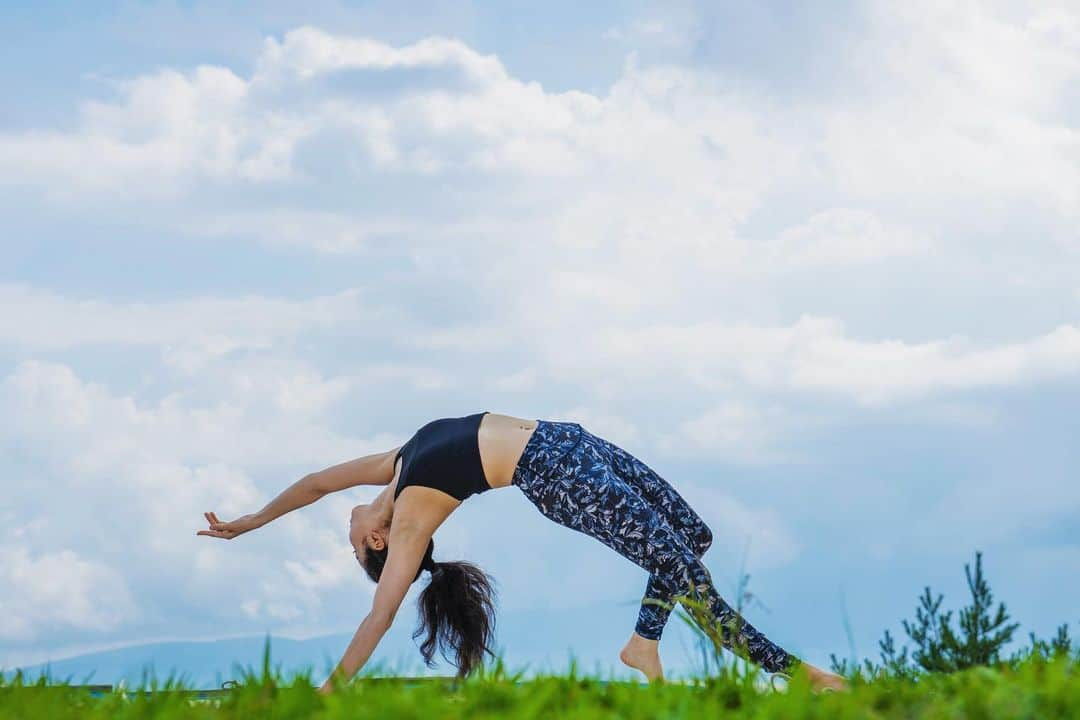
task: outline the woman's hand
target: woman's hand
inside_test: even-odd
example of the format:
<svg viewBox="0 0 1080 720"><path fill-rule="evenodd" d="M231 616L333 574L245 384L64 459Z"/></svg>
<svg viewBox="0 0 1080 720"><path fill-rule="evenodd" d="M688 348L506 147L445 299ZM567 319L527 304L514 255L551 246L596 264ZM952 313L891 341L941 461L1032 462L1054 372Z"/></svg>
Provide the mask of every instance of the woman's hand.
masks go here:
<svg viewBox="0 0 1080 720"><path fill-rule="evenodd" d="M221 522L214 512L205 512L204 516L209 524L209 530L198 530L197 535L220 538L230 540L244 533L262 526L262 522L257 514L248 514L229 522Z"/></svg>

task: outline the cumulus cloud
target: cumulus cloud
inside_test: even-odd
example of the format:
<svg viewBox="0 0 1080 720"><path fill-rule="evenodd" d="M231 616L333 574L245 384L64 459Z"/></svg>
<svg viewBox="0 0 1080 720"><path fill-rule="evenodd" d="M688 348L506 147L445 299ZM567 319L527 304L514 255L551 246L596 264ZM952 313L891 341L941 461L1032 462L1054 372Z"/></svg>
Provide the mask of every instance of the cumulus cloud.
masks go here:
<svg viewBox="0 0 1080 720"><path fill-rule="evenodd" d="M40 495L46 492L64 499L44 513L32 512L35 523L25 528L15 544L4 549L13 562L5 562L4 597L27 597L8 613L9 632L23 640L56 636L63 622L98 636L121 625L167 631L162 608L171 608L182 617L194 606L221 619L236 619L241 607L251 621L266 617L287 619L317 620L322 599L311 591L341 588L357 574L345 537L346 512L336 502L283 521L260 540L221 547L194 536L204 510L214 509L226 518L257 510L273 495L298 478L274 472L258 483L259 469L306 466L310 470L393 446L390 438L343 438L324 428L317 406L336 390L319 387L316 377L299 375L291 386L274 377L275 389L264 386L256 374L237 373L231 386L213 406L188 405L175 395L152 406L80 378L65 365L28 360L0 384L0 403L6 410L0 432L36 470L37 479L18 483L11 497L17 508L41 507ZM60 593L69 577L71 597L59 606L57 623L48 610L30 612L48 591ZM224 582L234 588L234 603L218 604L208 590ZM335 509L339 533L321 526ZM85 549L103 561L83 559L75 549ZM26 547L43 547L39 558L30 554ZM123 579L139 579L129 591ZM140 614L132 608L159 608ZM259 402L270 389L270 403Z"/></svg>
<svg viewBox="0 0 1080 720"><path fill-rule="evenodd" d="M1038 206L1049 207L1073 219L1080 210L1080 153L1075 115L1067 110L1068 88L1080 78L1080 60L1072 42L1077 16L1075 6L1007 8L998 3L982 2L960 6L929 2L873 3L874 32L866 34L856 51L857 65L865 69L866 81L877 86L871 101L838 109L827 116L825 149L843 187L857 195L899 194L931 203L931 197L982 196L985 211L1007 206L1007 199L1022 195Z"/></svg>
<svg viewBox="0 0 1080 720"><path fill-rule="evenodd" d="M378 308L365 308L359 290L347 290L331 296L317 297L301 302L255 296L231 298L189 298L155 303L143 302L118 303L105 300L69 298L57 293L24 285L0 284L0 301L8 311L0 320L0 341L36 351L54 350L92 344L138 345L167 348L181 345L199 347L212 354L219 354L242 348L264 348L307 331L347 326L361 330L370 329L378 318Z"/></svg>
<svg viewBox="0 0 1080 720"><path fill-rule="evenodd" d="M783 437L790 428L797 425L790 412L780 407L763 406L744 401L729 400L709 409L697 416L678 423L670 432L662 433L657 440L658 448L674 455L694 457L719 458L732 462L748 464L767 464L792 461L791 452L783 447Z"/></svg>
<svg viewBox="0 0 1080 720"><path fill-rule="evenodd" d="M906 400L948 391L1025 384L1080 375L1080 330L1070 324L1022 342L982 347L963 337L925 343L909 343L897 340L861 340L848 336L838 319L806 317L787 327L738 326L713 323L659 326L637 329L614 328L590 335L576 354L551 353L548 362L565 372L587 377L602 375L615 366L623 369L627 378L639 381L662 377L678 377L705 391L722 391L736 387L773 391L830 393L869 405Z"/></svg>
<svg viewBox="0 0 1080 720"><path fill-rule="evenodd" d="M396 220L372 220L324 211L286 210L227 213L190 223L187 230L193 234L218 238L241 237L255 237L268 245L287 248L300 248L328 254L353 255L372 254L382 242L399 239L421 229L419 223Z"/></svg>
<svg viewBox="0 0 1080 720"><path fill-rule="evenodd" d="M13 544L0 545L0 638L9 641L31 640L44 627L55 633L74 630L106 632L134 619L138 611L122 574L105 564L83 557L70 549L32 554L26 548Z"/></svg>
<svg viewBox="0 0 1080 720"><path fill-rule="evenodd" d="M155 403L120 394L103 385L80 378L69 366L53 362L25 361L3 380L0 391L7 412L1 427L26 450L36 449L42 460L70 461L85 470L106 470L137 458L152 462L165 457L208 463L222 462L251 467L279 467L284 464L309 463L358 451L380 452L391 439L387 435L363 441L339 435L322 425L327 405L342 395L342 379L324 380L309 370L295 369L291 376L279 365L274 371L249 363L217 368L222 376L207 387L191 387L187 396L178 390ZM248 491L233 503L235 511L255 500ZM202 395L212 395L213 401L204 405Z"/></svg>
<svg viewBox="0 0 1080 720"><path fill-rule="evenodd" d="M785 229L777 237L766 242L768 250L765 261L771 267L802 270L851 264L856 265L898 257L928 253L932 246L928 238L919 236L903 228L886 226L874 213L846 208L834 208L817 213L799 225Z"/></svg>
<svg viewBox="0 0 1080 720"><path fill-rule="evenodd" d="M708 391L741 386L766 391L825 392L870 405L919 398L941 392L1023 384L1072 377L1080 373L1080 329L1066 324L1039 336L1011 343L983 344L962 336L922 343L850 336L840 319L806 316L789 326L736 325L714 322L599 328L577 342L577 353L562 353L561 346L536 348L550 372L579 374L581 382L600 379L612 366L637 379L673 376ZM16 312L0 325L0 339L31 350L66 348L89 344L142 344L162 348L165 362L184 369L243 348L262 350L294 340L300 334L348 329L376 337L381 325L364 317L383 318L386 313L361 311L354 292L296 302L266 298L192 300L152 305L74 300L20 286L0 287ZM369 365L360 372L326 379L307 368L290 377L281 376L283 365L267 358L248 366L231 380L245 394L263 393L281 410L308 415L347 395L358 385L393 376L411 379L414 387L438 388L448 382L437 369ZM470 352L509 347L513 337L498 326L463 326L430 329L398 340L403 347ZM595 296L604 286L577 279L572 283L600 304L620 303L619 294ZM536 380L534 368L501 383L507 387ZM582 296L568 289L558 295L560 302L582 301ZM37 365L28 365L10 381L23 382ZM566 274L556 274L551 281L566 284ZM198 352L197 361L182 353Z"/></svg>

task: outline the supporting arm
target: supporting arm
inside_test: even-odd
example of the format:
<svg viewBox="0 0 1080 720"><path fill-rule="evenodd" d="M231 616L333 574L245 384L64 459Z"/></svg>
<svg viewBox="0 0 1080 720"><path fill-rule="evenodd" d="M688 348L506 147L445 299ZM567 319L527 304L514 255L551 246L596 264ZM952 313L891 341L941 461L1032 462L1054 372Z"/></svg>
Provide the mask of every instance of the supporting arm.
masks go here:
<svg viewBox="0 0 1080 720"><path fill-rule="evenodd" d="M347 682L363 667L390 626L406 594L416 575L432 534L402 523L392 526L386 563L382 571L374 597L371 610L358 629L338 665L321 687L319 692L330 693L336 683Z"/></svg>

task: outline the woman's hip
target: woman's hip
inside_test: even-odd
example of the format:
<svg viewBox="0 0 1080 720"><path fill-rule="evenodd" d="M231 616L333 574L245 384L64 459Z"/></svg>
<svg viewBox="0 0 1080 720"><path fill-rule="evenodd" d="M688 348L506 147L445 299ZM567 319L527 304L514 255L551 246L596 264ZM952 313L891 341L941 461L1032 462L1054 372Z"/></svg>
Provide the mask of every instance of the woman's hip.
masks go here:
<svg viewBox="0 0 1080 720"><path fill-rule="evenodd" d="M522 451L513 473L512 484L519 485L535 476L549 478L557 474L560 468L559 463L573 450L578 446L585 431L579 423L552 421L540 419Z"/></svg>
<svg viewBox="0 0 1080 720"><path fill-rule="evenodd" d="M574 497L584 501L587 496L602 490L614 478L611 453L602 440L577 423L539 420L538 425L523 451L514 472L512 482L532 501L544 510L554 504L575 506Z"/></svg>

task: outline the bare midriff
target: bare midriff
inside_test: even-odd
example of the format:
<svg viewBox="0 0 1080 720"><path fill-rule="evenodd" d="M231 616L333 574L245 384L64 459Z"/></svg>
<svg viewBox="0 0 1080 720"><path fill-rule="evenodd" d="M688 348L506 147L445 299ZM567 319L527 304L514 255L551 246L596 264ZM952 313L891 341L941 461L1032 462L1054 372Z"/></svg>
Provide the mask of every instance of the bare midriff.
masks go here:
<svg viewBox="0 0 1080 720"><path fill-rule="evenodd" d="M481 420L478 431L478 444L485 477L492 488L506 487L511 484L514 471L523 451L538 423L536 419L525 419L488 412Z"/></svg>

